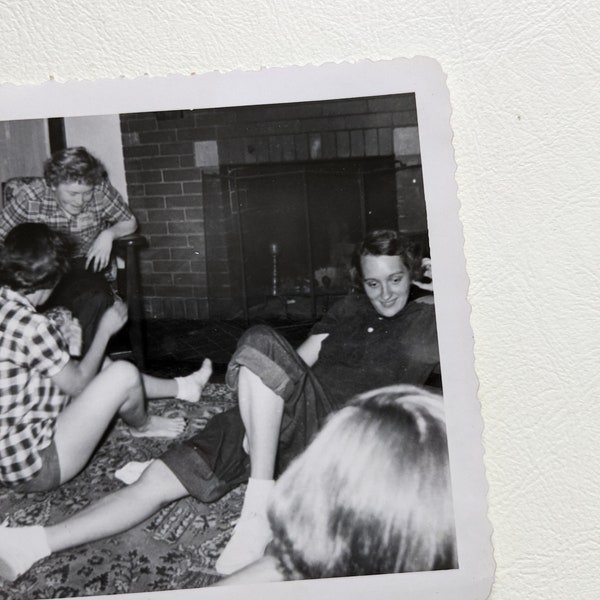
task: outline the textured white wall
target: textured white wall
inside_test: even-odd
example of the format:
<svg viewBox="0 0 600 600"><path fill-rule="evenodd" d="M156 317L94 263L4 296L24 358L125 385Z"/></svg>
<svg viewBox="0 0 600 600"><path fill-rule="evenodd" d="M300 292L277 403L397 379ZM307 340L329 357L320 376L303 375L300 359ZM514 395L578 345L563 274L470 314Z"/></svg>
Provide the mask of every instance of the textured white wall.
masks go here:
<svg viewBox="0 0 600 600"><path fill-rule="evenodd" d="M295 1L103 0L87 3L70 0L0 0L1 82L36 83L53 78L59 81L228 70L425 55L435 57L446 71L454 110L452 121L462 219L464 223L480 393L486 427L484 437L497 570L492 600L598 598L600 541L599 425L600 365L600 215L599 186L600 122L597 105L600 100L600 4L595 0L565 0L542 3L506 1L496 2L434 0L418 3L401 0L313 0Z"/></svg>

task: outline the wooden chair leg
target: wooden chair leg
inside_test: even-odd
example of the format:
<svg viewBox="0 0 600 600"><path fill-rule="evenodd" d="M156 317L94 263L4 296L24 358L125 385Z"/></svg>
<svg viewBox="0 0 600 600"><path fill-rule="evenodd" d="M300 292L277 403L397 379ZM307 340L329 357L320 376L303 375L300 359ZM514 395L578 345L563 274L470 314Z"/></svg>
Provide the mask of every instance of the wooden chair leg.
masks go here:
<svg viewBox="0 0 600 600"><path fill-rule="evenodd" d="M134 235L118 239L118 245L125 249L126 285L125 293L129 311L128 331L132 351L135 362L140 370L145 369L145 350L146 344L143 319L143 308L138 261L138 249L147 244L144 236Z"/></svg>

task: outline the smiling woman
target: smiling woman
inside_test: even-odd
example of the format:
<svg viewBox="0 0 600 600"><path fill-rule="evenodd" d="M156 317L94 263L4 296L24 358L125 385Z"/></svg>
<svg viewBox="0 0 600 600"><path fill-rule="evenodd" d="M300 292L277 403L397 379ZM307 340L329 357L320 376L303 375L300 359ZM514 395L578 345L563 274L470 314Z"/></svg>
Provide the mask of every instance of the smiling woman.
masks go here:
<svg viewBox="0 0 600 600"><path fill-rule="evenodd" d="M371 255L366 255L361 259L364 287L365 292L377 312L385 317L393 317L406 305L409 296L411 281L408 270L399 256L387 256L375 257Z"/></svg>
<svg viewBox="0 0 600 600"><path fill-rule="evenodd" d="M93 187L92 185L75 182L59 183L55 190L57 203L62 210L69 215L75 217L81 213L84 208L85 204L89 202L93 197Z"/></svg>
<svg viewBox="0 0 600 600"><path fill-rule="evenodd" d="M272 534L266 516L266 500L274 480L307 445L329 414L343 407L349 398L371 389L399 383L424 384L439 361L434 308L432 302L408 301L411 283L421 285L422 260L415 246L397 232L390 230L379 230L368 233L355 252L354 262L360 287L338 303L314 326L305 342L296 350L271 328L260 326L251 328L242 337L228 367L227 384L237 391L245 451L250 455L249 481L240 520L228 545L215 565L219 573L230 574L261 556ZM191 494L203 500L201 487L190 474L189 465L198 462L198 441L163 455L163 461ZM248 464L234 450L230 456L219 456L217 463L236 464L235 476L242 476ZM220 470L217 476L226 490L235 483L235 477ZM213 464L216 460L203 456L202 463Z"/></svg>

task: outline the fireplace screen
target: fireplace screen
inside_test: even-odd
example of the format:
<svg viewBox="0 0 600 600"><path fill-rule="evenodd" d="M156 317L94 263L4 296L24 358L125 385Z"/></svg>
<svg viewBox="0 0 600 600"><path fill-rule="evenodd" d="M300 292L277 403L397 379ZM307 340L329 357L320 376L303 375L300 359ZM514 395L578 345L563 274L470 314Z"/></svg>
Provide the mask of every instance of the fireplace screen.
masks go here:
<svg viewBox="0 0 600 600"><path fill-rule="evenodd" d="M426 245L426 224L420 166L406 166L390 157L370 158L312 162L289 165L260 165L226 168L219 174L221 203L225 204L230 221L228 246L227 265L232 293L238 296L236 304L246 319L269 312L271 316L318 318L335 298L347 293L351 287L350 262L353 248L367 230L378 228L398 228L413 235ZM212 205L206 216L208 220L215 204L205 196L205 209ZM410 214L410 223L403 219L404 214ZM208 238L208 253L212 241Z"/></svg>

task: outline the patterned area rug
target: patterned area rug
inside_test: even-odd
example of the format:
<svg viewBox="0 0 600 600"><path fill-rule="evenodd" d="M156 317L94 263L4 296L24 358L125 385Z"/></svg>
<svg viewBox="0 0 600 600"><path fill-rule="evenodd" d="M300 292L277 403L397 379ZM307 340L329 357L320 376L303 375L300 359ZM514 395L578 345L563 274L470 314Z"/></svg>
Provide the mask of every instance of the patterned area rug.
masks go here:
<svg viewBox="0 0 600 600"><path fill-rule="evenodd" d="M213 566L227 541L241 509L245 486L240 486L217 502L207 505L188 497L171 504L137 527L116 537L77 547L42 560L12 584L0 579L0 600L26 600L107 594L143 592L204 587L219 580ZM115 471L130 461L145 461L159 456L169 445L170 441L131 437L120 422L109 433L85 470L74 479L52 493L19 494L0 487L0 515L10 526L53 524L80 510L91 502L125 485L113 477ZM204 427L209 418L233 405L234 399L224 384L209 384L205 389L202 400L196 405L170 399L151 402L151 413L173 416L185 416L188 420L184 438Z"/></svg>

